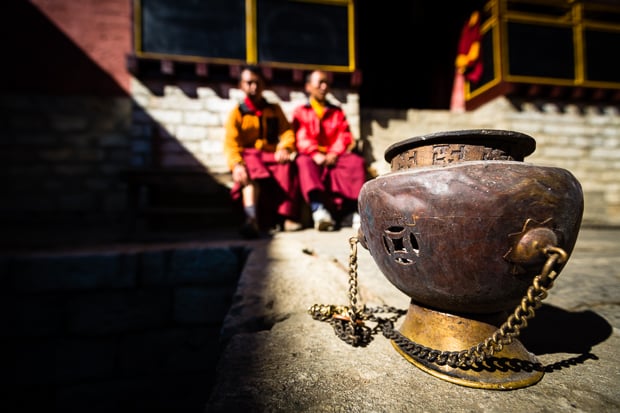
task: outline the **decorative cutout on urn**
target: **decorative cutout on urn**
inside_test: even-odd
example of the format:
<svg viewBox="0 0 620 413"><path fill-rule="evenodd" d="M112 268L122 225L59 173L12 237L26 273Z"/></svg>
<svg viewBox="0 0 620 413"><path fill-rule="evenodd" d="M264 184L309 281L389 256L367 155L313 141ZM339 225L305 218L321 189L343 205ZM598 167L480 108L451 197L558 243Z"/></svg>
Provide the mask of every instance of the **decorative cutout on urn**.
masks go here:
<svg viewBox="0 0 620 413"><path fill-rule="evenodd" d="M415 262L410 258L412 255L416 257L419 256L419 245L417 239L413 233L409 233L404 227L398 226L391 226L384 231L383 242L384 247L387 254L393 257L396 262L403 265L410 265Z"/></svg>

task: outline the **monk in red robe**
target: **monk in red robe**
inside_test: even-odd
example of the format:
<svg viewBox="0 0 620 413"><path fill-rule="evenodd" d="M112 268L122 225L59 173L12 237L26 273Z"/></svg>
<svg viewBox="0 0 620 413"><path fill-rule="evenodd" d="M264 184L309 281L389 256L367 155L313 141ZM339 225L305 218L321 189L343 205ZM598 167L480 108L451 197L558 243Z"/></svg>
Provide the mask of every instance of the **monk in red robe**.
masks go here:
<svg viewBox="0 0 620 413"><path fill-rule="evenodd" d="M359 227L359 216L357 212L357 199L362 186L365 181L366 174L364 158L351 151L354 142L347 119L342 109L328 101L329 83L327 73L317 70L310 73L306 78L305 89L308 95L308 103L295 109L293 116L292 125L296 135L296 145L298 154L296 159L302 196L310 206L315 228L320 231L333 231L343 219L350 216L353 228Z"/></svg>
<svg viewBox="0 0 620 413"><path fill-rule="evenodd" d="M245 100L232 110L225 125L224 151L234 182L231 192L233 199L242 199L246 220L241 230L242 235L247 238L257 238L261 231L266 231L277 226L286 231L299 230L302 226L298 222L298 210L299 190L294 161L295 149L295 137L288 120L278 104L267 102L262 95L264 88L264 80L258 67L249 66L241 70L240 87L246 94Z"/></svg>

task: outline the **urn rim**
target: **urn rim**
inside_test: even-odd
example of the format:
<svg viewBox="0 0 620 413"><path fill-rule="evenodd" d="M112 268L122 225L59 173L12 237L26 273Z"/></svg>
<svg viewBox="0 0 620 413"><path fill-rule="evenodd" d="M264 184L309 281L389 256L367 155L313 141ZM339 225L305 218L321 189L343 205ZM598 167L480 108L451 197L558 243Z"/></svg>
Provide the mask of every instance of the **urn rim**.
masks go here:
<svg viewBox="0 0 620 413"><path fill-rule="evenodd" d="M385 159L389 164L395 156L404 151L420 147L438 144L459 143L470 145L484 145L496 147L503 149L514 158L521 161L527 156L534 152L536 148L536 142L534 138L526 134L514 131L494 129L470 129L468 130L462 130L444 131L408 138L391 145L385 150Z"/></svg>

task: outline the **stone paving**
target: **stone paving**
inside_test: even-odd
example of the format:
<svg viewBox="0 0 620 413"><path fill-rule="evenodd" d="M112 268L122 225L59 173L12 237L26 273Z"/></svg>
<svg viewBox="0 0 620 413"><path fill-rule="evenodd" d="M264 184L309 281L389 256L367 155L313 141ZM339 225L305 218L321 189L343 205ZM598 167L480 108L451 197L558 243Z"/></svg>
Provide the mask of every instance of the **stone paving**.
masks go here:
<svg viewBox="0 0 620 413"><path fill-rule="evenodd" d="M242 274L233 304L226 318L223 333L226 345L219 364L215 387L206 406L206 412L240 411L267 412L603 412L620 412L620 358L617 352L620 340L620 229L582 228L574 251L543 304L520 337L528 351L534 353L543 366L545 374L537 384L515 390L486 390L462 386L439 379L419 369L396 352L390 341L379 334L366 347L352 347L337 338L330 324L312 319L306 310L313 304L348 304L349 254L349 238L355 234L349 227L336 232L320 233L310 229L294 233L278 233L271 239L251 242L252 251ZM407 310L409 298L395 288L378 270L367 250L359 247L357 257L360 301L370 307L386 304ZM395 323L399 328L402 318Z"/></svg>

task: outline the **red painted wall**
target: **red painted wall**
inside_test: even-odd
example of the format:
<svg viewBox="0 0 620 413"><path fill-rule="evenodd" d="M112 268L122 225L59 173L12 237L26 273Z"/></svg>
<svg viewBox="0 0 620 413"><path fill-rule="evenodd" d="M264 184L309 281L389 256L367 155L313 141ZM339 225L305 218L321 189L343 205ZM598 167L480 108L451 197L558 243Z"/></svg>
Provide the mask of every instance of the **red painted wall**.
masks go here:
<svg viewBox="0 0 620 413"><path fill-rule="evenodd" d="M4 39L14 39L8 46L5 56L10 56L4 63L1 69L3 76L11 80L1 85L0 89L22 93L35 92L49 94L108 95L123 95L129 92L130 76L126 68L126 55L131 52L132 6L131 0L36 0L22 1L10 0L0 6L0 14L20 24L11 25L10 29L5 25L0 31Z"/></svg>

